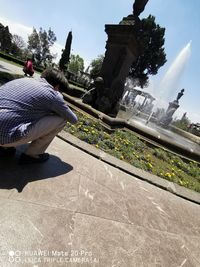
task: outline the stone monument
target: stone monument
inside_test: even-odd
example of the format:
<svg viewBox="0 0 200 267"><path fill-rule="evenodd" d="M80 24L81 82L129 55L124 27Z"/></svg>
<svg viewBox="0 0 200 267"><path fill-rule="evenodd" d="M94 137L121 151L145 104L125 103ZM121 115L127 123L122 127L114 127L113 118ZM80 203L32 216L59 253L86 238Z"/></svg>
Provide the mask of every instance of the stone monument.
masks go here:
<svg viewBox="0 0 200 267"><path fill-rule="evenodd" d="M173 115L175 112L179 107L179 99L183 96L184 92L184 89L182 89L178 94L176 99L172 102L170 102L168 107L164 115L160 120L158 123L160 125L164 127L166 127L172 122L173 116Z"/></svg>
<svg viewBox="0 0 200 267"><path fill-rule="evenodd" d="M126 17L117 25L111 25L109 24L105 25L105 31L108 35L108 39L106 44L106 48L105 57L102 65L101 74L104 84L103 92L99 94L99 98L92 102L88 102L83 99L83 102L87 103L99 110L111 116L115 117L119 109L119 102L122 96L124 90L124 86L125 80L129 73L130 68L133 62L137 59L141 52L141 49L137 41L135 33L135 28L139 20L139 14L143 11L148 0L135 0L133 7L133 14Z"/></svg>

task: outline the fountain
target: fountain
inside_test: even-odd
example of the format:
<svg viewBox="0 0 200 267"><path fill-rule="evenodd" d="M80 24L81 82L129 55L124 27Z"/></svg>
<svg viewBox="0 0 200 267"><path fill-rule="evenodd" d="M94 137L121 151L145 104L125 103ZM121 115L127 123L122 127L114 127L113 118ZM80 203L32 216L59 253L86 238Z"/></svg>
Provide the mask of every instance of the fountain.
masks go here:
<svg viewBox="0 0 200 267"><path fill-rule="evenodd" d="M112 118L92 107L77 99L73 99L69 96L65 96L65 99L70 103L76 106L96 118L101 120L103 123L108 125L112 128L123 127L135 132L153 142L168 148L175 152L195 160L200 161L200 137L196 136L184 131L180 131L177 127L176 131L179 131L179 135L173 131L176 130L170 124L166 129L156 124L156 120L158 121L158 116L160 119L166 114L171 115L167 118L172 118L172 116L179 106L179 101L183 93L183 90L179 93L174 101L172 101L171 97L165 99L170 99L169 110L167 107L167 101L162 100L159 98L165 94L169 96L174 95L176 90L175 83L178 87L177 81L180 79L190 54L191 41L179 54L170 67L160 84L161 86L165 82L165 88L167 87L168 81L173 73L173 83L169 81L173 89L173 94L171 87L168 92L164 92L164 89L158 91L158 93L155 99L151 94L153 90L147 90L147 92L136 87L132 99L132 103L130 102L128 106L122 105L123 109L120 109L117 115L117 118ZM95 88L99 88L95 93L94 86L91 90L89 95L85 94L89 99L93 94L97 94L101 95L102 92L103 80L98 78L95 82L96 84ZM155 117L156 110L160 105L164 113L160 112L161 116L158 113L156 119ZM137 99L138 96L143 97L142 103L138 105L134 103ZM131 93L131 85L127 83L128 93ZM147 110L148 105L151 105L146 114L142 111ZM175 66L177 66L177 75L176 76L172 70L176 71ZM97 100L103 100L100 96ZM166 107L164 108L163 102L165 102ZM105 98L103 103L106 103Z"/></svg>
<svg viewBox="0 0 200 267"><path fill-rule="evenodd" d="M174 97L177 92L177 88L179 87L179 83L183 74L188 60L190 56L191 50L191 40L179 53L169 68L158 86L158 88L157 92L153 92L151 93L155 93L156 98L168 102Z"/></svg>
<svg viewBox="0 0 200 267"><path fill-rule="evenodd" d="M154 111L158 108L162 108L166 109L168 105L169 101L171 101L177 93L177 88L179 88L179 84L188 60L191 52L191 40L179 53L173 62L170 66L160 83L156 86L149 86L146 91L155 98L154 99L156 100L154 104ZM129 87L128 89L130 93L131 84L130 86L130 81L130 79L126 82L129 83ZM134 95L134 99L135 99L137 95L138 94ZM133 88L134 84L132 84ZM134 91L133 94L135 93Z"/></svg>
<svg viewBox="0 0 200 267"><path fill-rule="evenodd" d="M171 101L174 96L177 92L177 88L179 87L179 83L182 76L191 52L191 40L180 52L175 59L167 71L157 88L157 92L155 94L155 87L151 87L151 90L145 90L148 92L143 92L143 98L144 96L143 104L135 109L135 104L124 105L124 103L122 103L122 107L119 112L117 116L118 118L122 118L127 120L127 122L144 133L148 133L148 135L152 136L152 140L161 140L166 143L175 147L180 148L186 150L191 153L196 153L200 159L200 149L199 147L200 141L199 137L192 135L186 132L180 130L170 125L174 114L179 107L179 100L183 95L184 89L181 90L174 101ZM153 108L149 112L145 112L145 104L147 99L156 99ZM142 91L137 88L132 91L134 97L131 99L134 99L132 103L136 101L138 95L142 95ZM162 110L162 113L159 117L158 110ZM122 98L122 102L125 100L126 97ZM129 84L129 92L131 91ZM154 96L156 98L150 98ZM149 92L149 95L146 93ZM176 130L176 133L173 131Z"/></svg>
<svg viewBox="0 0 200 267"><path fill-rule="evenodd" d="M106 46L106 52L101 71L101 76L96 79L93 86L88 92L83 95L81 100L74 100L68 97L67 100L93 116L102 120L106 124L113 128L120 127L124 127L142 135L152 141L172 149L186 155L199 160L200 156L200 151L199 146L200 142L200 138L185 132L186 138L173 132L170 124L173 115L179 106L179 100L183 93L183 89L179 94L176 99L172 102L179 86L179 82L189 57L191 48L191 42L188 43L180 52L172 64L169 68L157 89L156 93L147 89L147 92L137 88L132 92L131 86L127 84L129 91L127 97L128 99L132 93L132 98L128 106L122 104L119 110L119 101L123 95L125 79L128 75L132 62L138 57L141 52L134 33L134 26L139 20L138 16L144 8L148 0L135 0L133 14L126 17L117 25L105 25L105 30L108 35L108 40ZM137 96L143 97L142 103L137 104ZM160 106L159 113L157 111Z"/></svg>

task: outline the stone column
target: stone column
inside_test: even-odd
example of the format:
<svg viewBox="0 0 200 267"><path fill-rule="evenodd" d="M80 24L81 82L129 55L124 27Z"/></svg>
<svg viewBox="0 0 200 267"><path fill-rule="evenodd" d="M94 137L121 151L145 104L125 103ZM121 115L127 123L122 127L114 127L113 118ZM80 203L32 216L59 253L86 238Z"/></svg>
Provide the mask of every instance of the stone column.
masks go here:
<svg viewBox="0 0 200 267"><path fill-rule="evenodd" d="M140 22L139 15L143 11L148 0L135 0L133 6L133 13L125 18L117 25L105 25L105 30L108 36L108 40L107 40L105 57L102 65L101 74L104 82L102 86L101 90L97 90L95 97L91 97L91 101L87 101L83 99L85 103L89 104L95 108L111 116L116 117L119 109L119 101L123 94L125 80L129 73L130 68L133 62L136 61L141 51L139 51L139 45L136 40L135 31L136 28Z"/></svg>
<svg viewBox="0 0 200 267"><path fill-rule="evenodd" d="M125 80L129 73L130 68L132 63L136 60L139 54L138 45L134 33L134 29L133 25L124 25L121 24L117 25L105 25L105 30L108 35L108 38L106 46L106 51L104 61L102 66L101 75L104 81L104 87L106 91L105 95L109 101L107 101L107 108L102 101L100 101L101 105L99 105L98 109L101 110L110 115L116 116L118 109L117 105L123 93Z"/></svg>

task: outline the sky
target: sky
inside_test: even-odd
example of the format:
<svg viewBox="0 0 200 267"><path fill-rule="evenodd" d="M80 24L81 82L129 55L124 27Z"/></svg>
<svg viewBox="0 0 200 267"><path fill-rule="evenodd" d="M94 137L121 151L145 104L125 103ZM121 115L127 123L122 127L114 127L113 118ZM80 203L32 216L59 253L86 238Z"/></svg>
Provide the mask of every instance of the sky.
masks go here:
<svg viewBox="0 0 200 267"><path fill-rule="evenodd" d="M101 54L105 54L105 48L107 36L104 30L106 24L117 24L126 16L132 13L132 7L134 0L59 0L55 1L49 0L36 0L28 2L24 0L0 0L0 21L4 26L8 25L11 33L21 35L26 42L28 37L32 32L33 27L38 30L41 27L47 31L50 26L56 35L57 39L52 51L57 54L57 60L59 60L62 48L64 47L68 33L71 29L73 34L72 45L72 54L78 54L84 59L85 67L89 65L91 61ZM187 50L184 63L180 60L179 65L182 65L179 75L179 81L176 85L170 92L171 102L175 99L178 92L183 88L185 89L184 95L179 101L180 107L176 112L177 118L181 117L185 111L191 121L195 123L200 121L200 90L199 86L200 70L199 66L200 60L200 36L199 32L200 26L200 15L199 17L200 4L200 0L149 0L140 18L146 18L150 14L156 17L156 23L165 28L165 51L167 58L167 63L159 69L158 74L150 77L150 86L144 90L149 91L160 91L167 72L171 71L176 73L176 69L172 67L174 61L187 46Z"/></svg>

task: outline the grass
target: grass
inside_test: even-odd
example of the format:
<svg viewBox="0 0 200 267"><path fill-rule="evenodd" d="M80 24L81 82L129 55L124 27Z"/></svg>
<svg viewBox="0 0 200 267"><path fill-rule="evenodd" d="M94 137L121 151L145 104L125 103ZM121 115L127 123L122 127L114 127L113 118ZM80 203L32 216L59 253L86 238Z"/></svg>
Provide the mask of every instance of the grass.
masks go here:
<svg viewBox="0 0 200 267"><path fill-rule="evenodd" d="M25 77L23 75L13 74L6 72L4 72L0 71L0 85L10 81L14 79Z"/></svg>
<svg viewBox="0 0 200 267"><path fill-rule="evenodd" d="M22 67L22 65L13 61L6 59L2 57L0 57L0 60L5 62L8 63L9 63L16 66L21 67Z"/></svg>
<svg viewBox="0 0 200 267"><path fill-rule="evenodd" d="M22 69L23 67L23 65L13 61L0 57L0 61L4 61L5 62L13 65L18 67ZM40 71L39 71L34 68L35 73L41 74L40 73L42 72ZM10 74L14 76L13 77L17 74Z"/></svg>
<svg viewBox="0 0 200 267"><path fill-rule="evenodd" d="M73 135L86 142L136 167L165 179L176 183L180 185L198 192L200 192L200 164L194 161L184 159L164 149L155 146L141 139L135 134L133 132L122 130L117 130L110 134L101 124L100 121L94 119L79 112L76 113L79 119L78 123L74 125L67 123L65 130Z"/></svg>
<svg viewBox="0 0 200 267"><path fill-rule="evenodd" d="M8 73L0 71L0 84L2 84L11 80L18 78L25 77L22 75L20 75ZM80 91L81 93L85 93L86 90L81 87L77 85L75 85L69 81L70 88L72 89L76 89ZM18 67L23 68L23 66L13 61L8 60L1 57L0 56L0 60L10 64L14 65ZM35 71L36 73L40 74L42 73L36 70Z"/></svg>

